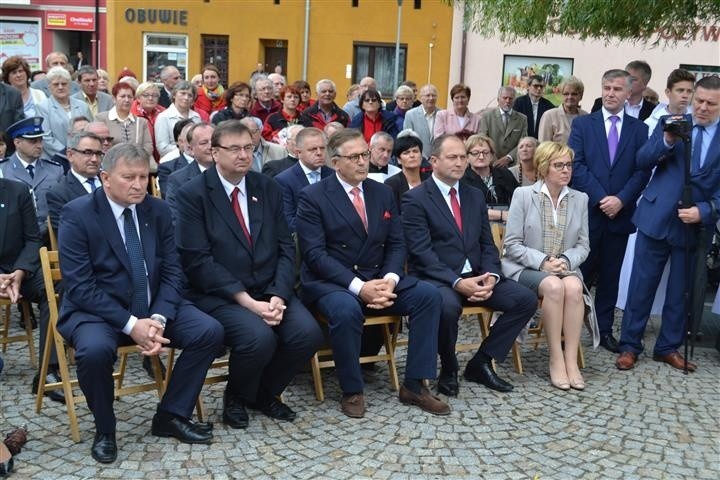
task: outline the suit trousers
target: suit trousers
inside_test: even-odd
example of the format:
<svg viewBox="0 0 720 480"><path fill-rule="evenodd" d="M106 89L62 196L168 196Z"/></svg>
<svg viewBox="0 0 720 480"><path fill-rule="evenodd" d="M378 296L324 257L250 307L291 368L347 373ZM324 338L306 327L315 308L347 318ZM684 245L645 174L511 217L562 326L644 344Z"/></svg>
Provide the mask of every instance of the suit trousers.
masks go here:
<svg viewBox="0 0 720 480"><path fill-rule="evenodd" d="M617 301L620 273L629 235L610 232L606 229L599 228L590 230L589 234L590 240L590 252L587 259L581 266L581 272L588 285L594 283L596 288L595 293L595 305L600 335L603 336L612 333L614 320L615 306Z"/></svg>
<svg viewBox="0 0 720 480"><path fill-rule="evenodd" d="M405 377L412 379L435 379L437 371L437 334L441 299L434 286L419 280L415 285L396 291L397 297L391 307L381 310L370 309L363 306L359 298L348 291L337 291L321 297L316 303L317 310L328 320L331 346L341 389L345 394L363 392L364 384L359 361L365 316L390 315L409 315L408 348Z"/></svg>
<svg viewBox="0 0 720 480"><path fill-rule="evenodd" d="M39 269L30 277L26 277L21 285L20 292L23 298L33 303L38 303L39 315L38 323L39 325L38 354L40 362L39 365L42 365L49 326L49 308L41 269ZM54 346L51 346L49 364L52 365L57 365L57 354ZM30 322L30 319L25 320Z"/></svg>
<svg viewBox="0 0 720 480"><path fill-rule="evenodd" d="M488 337L484 339L479 349L484 354L502 363L512 346L514 341L537 309L537 295L526 287L510 279L503 279L494 287L492 296L484 302L469 302L451 287L445 286L437 287L442 297L442 313L438 338L438 350L440 357L442 369L449 372L457 372L459 367L455 351L458 334L458 321L462 311L463 305L472 306L482 306L503 312L490 330Z"/></svg>
<svg viewBox="0 0 720 480"><path fill-rule="evenodd" d="M284 313L282 322L277 326L271 327L260 317L238 304L226 304L215 309L210 313L225 327L225 343L230 349L228 390L231 394L238 395L248 402L255 402L259 392L275 396L280 395L302 367L306 363L322 344L323 336L317 321L296 297L292 296L286 303L287 308Z"/></svg>
<svg viewBox="0 0 720 480"><path fill-rule="evenodd" d="M643 350L642 339L649 317L654 296L668 258L670 258L670 273L663 310L660 331L654 347L654 354L662 356L677 351L682 343L686 320L684 296L686 281L685 264L689 260L692 278L695 267L695 255L687 260L684 247L671 246L668 242L651 238L639 231L637 236L634 261L628 289L628 297L623 317L619 347L621 352L628 351L639 355Z"/></svg>
<svg viewBox="0 0 720 480"><path fill-rule="evenodd" d="M222 347L223 327L215 320L186 301L178 308L176 318L169 319L163 336L171 340L169 347L182 349L173 369L172 377L158 408L183 418L190 418L205 379L209 367ZM88 401L88 405L93 414L97 433L115 433L116 419L113 406L114 397L113 366L117 358L117 346L133 344L132 339L98 317L84 313L75 313L88 318L73 331L69 342L76 350L76 359L79 384Z"/></svg>

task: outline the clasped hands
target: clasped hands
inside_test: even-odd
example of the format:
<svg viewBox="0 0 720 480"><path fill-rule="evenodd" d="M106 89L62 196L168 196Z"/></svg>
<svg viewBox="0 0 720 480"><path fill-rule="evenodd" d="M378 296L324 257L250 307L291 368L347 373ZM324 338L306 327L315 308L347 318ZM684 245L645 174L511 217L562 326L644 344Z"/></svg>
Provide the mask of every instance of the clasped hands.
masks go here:
<svg viewBox="0 0 720 480"><path fill-rule="evenodd" d="M542 264L540 270L551 274L558 275L563 274L568 272L569 268L567 261L562 258L550 256Z"/></svg>
<svg viewBox="0 0 720 480"><path fill-rule="evenodd" d="M130 335L133 340L136 344L142 355L149 356L154 356L160 353L164 345L169 344L171 340L163 337L164 327L158 322L150 318L139 318L131 330Z"/></svg>
<svg viewBox="0 0 720 480"><path fill-rule="evenodd" d="M20 289L25 273L23 270L19 269L7 274L4 273L0 274L0 298L8 298L12 303L16 303L21 298Z"/></svg>
<svg viewBox="0 0 720 480"><path fill-rule="evenodd" d="M463 278L455 284L454 289L459 293L465 297L471 302L480 302L489 299L492 295L494 287L496 284L497 280L495 276L489 273L485 273L481 275L467 278Z"/></svg>
<svg viewBox="0 0 720 480"><path fill-rule="evenodd" d="M618 197L609 195L601 199L598 205L602 212L611 219L615 218L619 212L623 207L623 203Z"/></svg>
<svg viewBox="0 0 720 480"><path fill-rule="evenodd" d="M262 318L265 323L270 326L278 326L282 321L284 312L287 308L283 299L277 296L272 296L269 301L254 300L247 292L238 292L235 297L237 303Z"/></svg>
<svg viewBox="0 0 720 480"><path fill-rule="evenodd" d="M368 308L379 310L391 307L394 303L394 299L398 296L393 292L396 285L394 279L376 279L365 282L358 295Z"/></svg>

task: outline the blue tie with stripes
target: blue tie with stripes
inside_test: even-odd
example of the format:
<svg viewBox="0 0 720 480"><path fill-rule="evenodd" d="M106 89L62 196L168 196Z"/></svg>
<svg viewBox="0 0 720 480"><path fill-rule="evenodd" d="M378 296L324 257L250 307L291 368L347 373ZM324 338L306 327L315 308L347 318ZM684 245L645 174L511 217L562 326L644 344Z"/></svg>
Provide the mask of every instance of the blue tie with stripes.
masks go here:
<svg viewBox="0 0 720 480"><path fill-rule="evenodd" d="M147 318L149 314L147 287L148 288L147 278L144 261L143 249L133 220L132 212L128 207L123 211L124 221L124 228L126 248L129 256L132 276L133 290L133 295L131 309L131 313L139 318Z"/></svg>

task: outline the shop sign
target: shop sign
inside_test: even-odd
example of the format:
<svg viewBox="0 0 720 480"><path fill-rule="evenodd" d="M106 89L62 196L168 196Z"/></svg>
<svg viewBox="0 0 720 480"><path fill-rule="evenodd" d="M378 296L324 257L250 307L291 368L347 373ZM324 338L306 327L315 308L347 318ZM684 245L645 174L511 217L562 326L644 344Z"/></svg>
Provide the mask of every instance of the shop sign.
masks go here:
<svg viewBox="0 0 720 480"><path fill-rule="evenodd" d="M128 23L149 24L168 24L188 26L188 10L179 10L159 9L127 8L124 14L125 19Z"/></svg>
<svg viewBox="0 0 720 480"><path fill-rule="evenodd" d="M76 12L54 11L47 11L45 17L45 28L49 29L66 30L95 31L95 17L93 13L89 12Z"/></svg>

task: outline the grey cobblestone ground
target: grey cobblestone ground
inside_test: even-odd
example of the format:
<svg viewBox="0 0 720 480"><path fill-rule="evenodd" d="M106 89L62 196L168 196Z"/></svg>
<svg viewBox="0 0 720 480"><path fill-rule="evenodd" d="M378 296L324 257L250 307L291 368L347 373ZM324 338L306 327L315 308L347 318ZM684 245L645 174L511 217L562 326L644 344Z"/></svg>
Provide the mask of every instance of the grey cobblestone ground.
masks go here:
<svg viewBox="0 0 720 480"><path fill-rule="evenodd" d="M251 427L244 431L227 429L220 421L223 385L206 386L203 393L207 410L215 425L215 444L190 446L148 434L157 399L152 394L140 394L117 401L119 459L111 466L100 466L88 455L93 433L92 417L85 406L78 408L82 442L77 444L70 439L64 407L46 399L42 413L36 416L30 387L33 371L29 364L26 347L14 343L3 356L6 363L0 382L0 432L5 433L15 426L27 424L30 440L18 458L13 479L168 478L259 479L404 479L441 478L526 479L716 479L720 477L720 354L712 348L696 349L697 373L687 376L643 355L634 372L619 372L613 367L614 356L603 350L586 349L587 368L583 371L588 387L584 392L562 392L551 387L547 378L547 349L523 349L524 375L515 374L509 361L499 367L499 372L517 387L511 394L498 394L476 384L461 383L460 397L449 400L453 410L451 417L434 417L400 404L389 386L385 365L366 375L368 411L365 419L346 419L338 410L339 390L332 371L323 371L327 400L321 404L315 400L310 373L301 373L285 393L285 399L299 414L294 424L276 422L251 411ZM650 351L657 331L657 319L652 319L646 339ZM129 377L144 374L134 358ZM462 327L461 336L476 335L468 323ZM404 367L404 348L398 351L400 375ZM463 365L471 354L459 356Z"/></svg>

